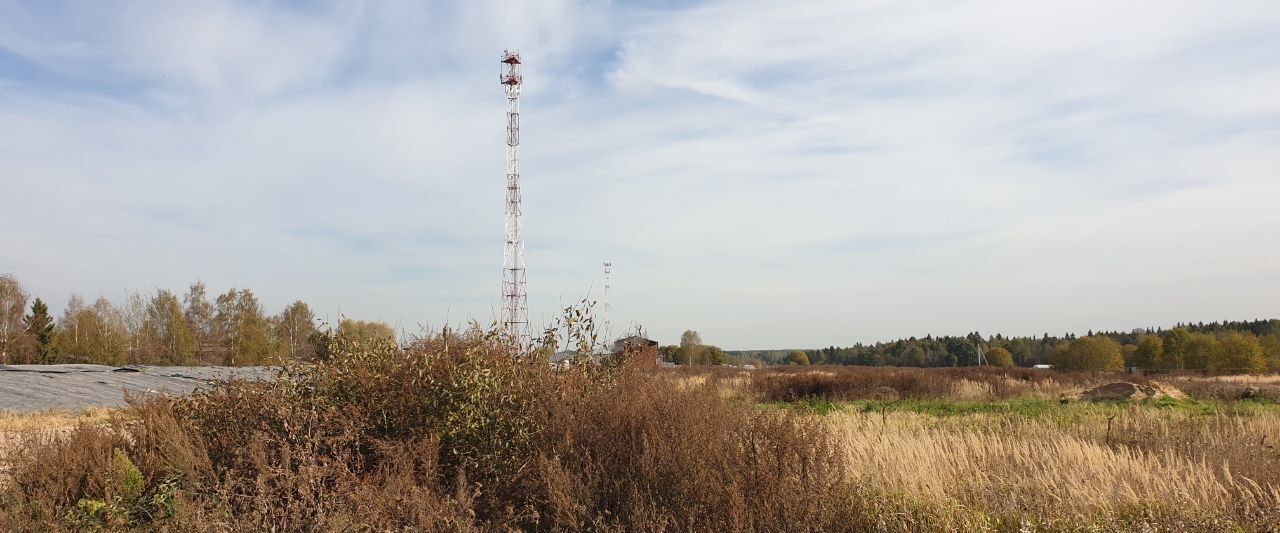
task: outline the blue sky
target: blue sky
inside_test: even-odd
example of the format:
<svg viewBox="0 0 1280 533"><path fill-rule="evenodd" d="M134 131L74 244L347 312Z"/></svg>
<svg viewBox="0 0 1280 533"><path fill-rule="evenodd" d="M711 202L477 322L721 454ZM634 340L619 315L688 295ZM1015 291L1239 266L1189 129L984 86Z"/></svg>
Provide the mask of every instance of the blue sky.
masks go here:
<svg viewBox="0 0 1280 533"><path fill-rule="evenodd" d="M301 297L326 318L382 319L405 329L494 318L502 249L504 100L496 78L501 50L518 47L526 59L522 151L531 316L549 322L559 307L600 292L602 260L614 262L614 324L640 324L665 344L689 328L726 349L813 346L974 331L1027 335L1280 315L1280 35L1280 4L1270 1L864 1L563 2L4 2L0 13L0 266L58 309L72 293L121 299L127 290L181 289L200 278L214 291L251 287L272 313Z"/></svg>

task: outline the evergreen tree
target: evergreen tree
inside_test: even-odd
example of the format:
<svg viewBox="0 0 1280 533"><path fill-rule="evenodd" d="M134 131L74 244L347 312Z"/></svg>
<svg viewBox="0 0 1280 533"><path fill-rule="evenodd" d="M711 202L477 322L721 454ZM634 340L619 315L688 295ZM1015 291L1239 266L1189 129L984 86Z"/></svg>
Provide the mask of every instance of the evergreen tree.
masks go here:
<svg viewBox="0 0 1280 533"><path fill-rule="evenodd" d="M32 302L30 314L23 317L23 324L26 331L34 339L34 358L36 363L43 364L53 363L56 356L56 334L54 320L49 314L47 305L38 297Z"/></svg>

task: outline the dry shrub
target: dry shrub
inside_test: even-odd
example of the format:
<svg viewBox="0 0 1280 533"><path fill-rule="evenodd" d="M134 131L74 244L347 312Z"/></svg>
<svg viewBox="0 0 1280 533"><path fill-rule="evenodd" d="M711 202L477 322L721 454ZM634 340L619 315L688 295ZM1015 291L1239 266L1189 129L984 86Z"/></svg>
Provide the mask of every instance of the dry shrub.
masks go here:
<svg viewBox="0 0 1280 533"><path fill-rule="evenodd" d="M234 382L185 398L145 398L133 402L126 421L108 428L81 426L65 439L32 444L17 468L16 489L0 511L0 525L15 529L106 527L289 531L422 529L797 530L847 523L853 509L836 450L819 421L791 413L757 411L753 406L701 393L640 367L583 365L558 372L539 360L514 358L501 337L474 328L461 334L447 330L402 349L390 344L337 341L330 358L313 366L288 368L273 383ZM125 499L117 473L123 457L137 474Z"/></svg>
<svg viewBox="0 0 1280 533"><path fill-rule="evenodd" d="M811 399L823 399L834 402L885 398L886 391L893 391L896 397L911 398L973 400L1024 398L1056 399L1060 397L1077 395L1086 388L1112 381L1128 381L1145 382L1143 377L1106 373L1066 373L1028 369L1003 369L991 367L931 368L832 366L815 369L771 368L753 372L751 386L755 394L765 401L801 401Z"/></svg>
<svg viewBox="0 0 1280 533"><path fill-rule="evenodd" d="M553 529L577 529L603 523L629 530L704 530L727 531L761 530L778 531L834 527L849 493L844 487L836 451L827 433L814 420L783 412L762 413L703 394L674 387L669 380L650 375L634 375L599 395L585 395L561 413L568 416L555 421L556 440L540 460L549 524Z"/></svg>
<svg viewBox="0 0 1280 533"><path fill-rule="evenodd" d="M753 373L749 386L742 372L722 369L687 374L647 369L640 365L582 365L555 371L540 358L513 358L510 346L498 335L475 328L465 332L443 331L402 347L340 339L316 365L286 368L273 382L233 382L186 398L138 398L122 417L107 425L82 425L68 434L27 441L14 468L13 490L0 491L0 530L127 528L230 531L495 530L778 531L839 530L908 531L1054 529L1218 529L1240 525L1271 528L1276 501L1277 462L1257 448L1279 430L1274 417L1245 422L1230 418L1152 418L1135 411L1115 419L1112 431L1091 418L1075 426L1012 417L935 419L901 414L815 416L791 410L762 408L742 400L745 386L767 399L853 398L890 392L906 396L992 398L1057 392L1111 376L1065 375L1015 370L825 369L818 372L774 371Z"/></svg>
<svg viewBox="0 0 1280 533"><path fill-rule="evenodd" d="M39 435L28 440L21 448L21 460L16 462L12 472L12 483L18 490L5 492L4 504L6 508L24 510L29 518L38 523L47 523L58 518L63 506L76 503L84 494L95 494L108 499L116 489L111 466L115 461L115 451L128 447L129 441L116 428L91 425L81 425L66 435Z"/></svg>

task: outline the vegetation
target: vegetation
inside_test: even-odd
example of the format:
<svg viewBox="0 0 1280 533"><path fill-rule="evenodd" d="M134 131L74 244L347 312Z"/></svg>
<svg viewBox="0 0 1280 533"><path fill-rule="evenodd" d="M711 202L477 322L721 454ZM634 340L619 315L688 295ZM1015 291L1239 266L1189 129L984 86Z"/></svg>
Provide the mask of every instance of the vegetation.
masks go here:
<svg viewBox="0 0 1280 533"><path fill-rule="evenodd" d="M28 295L15 277L0 275L0 364L74 362L112 364L198 364L253 365L306 361L326 357L326 346L336 332L322 332L309 305L297 300L276 315L268 315L252 290L232 288L210 300L205 284L197 281L181 297L163 288L149 295L131 293L121 305L102 297L89 304L79 296L71 296L59 321L52 319L44 302L36 297L28 311ZM1193 371L1216 374L1280 373L1280 319L1255 321L1188 324L1169 329L1146 329L1129 332L1090 332L1081 338L1074 335L1030 337L983 336L975 332L962 336L912 338L884 343L802 350L729 351L704 343L698 331L684 331L678 345L660 346L659 353L664 360L683 365L849 365L919 367L952 367L977 366L981 349L990 365L1001 367L1054 364L1064 371L1109 371L1132 366L1147 371ZM397 336L394 328L384 323L343 318L335 328L366 341Z"/></svg>
<svg viewBox="0 0 1280 533"><path fill-rule="evenodd" d="M663 346L659 348L659 354L664 360L683 365L721 365L727 362L725 351L716 346L704 344L699 333L692 330L687 330L681 335L680 345Z"/></svg>
<svg viewBox="0 0 1280 533"><path fill-rule="evenodd" d="M7 529L147 528L296 531L351 529L470 529L781 530L834 526L858 519L852 493L840 482L841 460L821 421L786 412L760 413L754 407L682 388L668 377L631 367L583 365L556 372L543 363L512 357L509 345L498 336L475 329L461 334L446 329L401 349L392 342L334 338L330 358L313 365L291 367L274 383L234 383L188 398L140 400L111 427L83 426L65 436L30 441L15 457L12 490L0 491L0 527Z"/></svg>
<svg viewBox="0 0 1280 533"><path fill-rule="evenodd" d="M35 297L28 309L28 294L14 277L0 275L0 364L41 363L70 363L183 365L194 364L253 365L309 361L321 355L329 337L320 331L313 311L302 301L293 302L277 315L268 315L252 290L232 288L211 300L202 281L193 283L182 297L164 288L149 295L133 292L119 305L101 296L90 304L76 294L69 299L60 319L54 320L44 300ZM363 339L396 337L393 328L383 323L343 319L337 327Z"/></svg>
<svg viewBox="0 0 1280 533"><path fill-rule="evenodd" d="M1007 349L998 346L993 348L986 353L986 357L990 365L1001 368L1009 368L1014 366L1014 361L1012 355Z"/></svg>
<svg viewBox="0 0 1280 533"><path fill-rule="evenodd" d="M0 274L0 364L11 364L11 358L26 348L25 344L31 339L26 333L21 322L21 318L28 296L16 279L12 276L7 274Z"/></svg>
<svg viewBox="0 0 1280 533"><path fill-rule="evenodd" d="M40 298L36 298L31 306L31 314L24 316L23 321L23 328L30 339L33 352L37 361L44 361L51 360L55 352L55 346L54 342L56 338L53 319L49 315L47 306Z"/></svg>
<svg viewBox="0 0 1280 533"><path fill-rule="evenodd" d="M889 401L915 399L961 401L1042 400L1058 402L1079 396L1085 390L1114 381L1148 382L1148 377L1117 373L1071 373L1015 368L974 367L957 369L885 367L829 366L812 369L772 367L767 370L751 372L748 384L753 398L766 402L801 402L816 398L832 402ZM1226 376L1210 379L1190 374L1166 374L1155 377L1199 399L1221 401L1235 401L1247 397L1261 401L1280 402L1280 377ZM741 372L708 370L705 378L712 382L736 380Z"/></svg>
<svg viewBox="0 0 1280 533"><path fill-rule="evenodd" d="M438 331L401 347L385 336L333 335L314 364L287 365L275 382L231 383L186 398L142 397L108 423L97 422L23 441L11 454L9 486L0 491L0 530L166 529L173 530L759 530L964 531L1075 530L1273 530L1280 525L1280 460L1273 443L1280 430L1280 378L1171 376L1193 399L1127 405L1082 403L1073 399L1081 390L1125 375L986 368L946 369L788 366L754 371L709 367L658 370L625 358L558 369L531 358L516 358L503 336L476 328ZM549 334L546 351L559 343Z"/></svg>
<svg viewBox="0 0 1280 533"><path fill-rule="evenodd" d="M1121 345L1109 337L1099 335L1080 338L1071 341L1057 351L1051 359L1051 363L1058 369L1066 371L1114 371L1121 370L1124 366L1123 351Z"/></svg>
<svg viewBox="0 0 1280 533"><path fill-rule="evenodd" d="M1004 364L1003 351L1008 353L1011 367L1060 363L1065 370L1100 371L1131 367L1160 372L1189 370L1217 374L1239 374L1280 371L1280 319L1241 322L1219 322L1180 325L1171 329L1141 329L1128 332L1088 332L1083 338L1074 335L1027 337L984 336L975 332L962 337L952 336L913 338L874 344L804 350L812 364L915 367L960 367L977 365L979 347L983 350L992 365ZM754 360L775 364L789 364L792 350L727 351L727 359Z"/></svg>
<svg viewBox="0 0 1280 533"><path fill-rule="evenodd" d="M788 364L804 366L810 365L810 360L805 352L797 350L796 351L792 351L787 360Z"/></svg>

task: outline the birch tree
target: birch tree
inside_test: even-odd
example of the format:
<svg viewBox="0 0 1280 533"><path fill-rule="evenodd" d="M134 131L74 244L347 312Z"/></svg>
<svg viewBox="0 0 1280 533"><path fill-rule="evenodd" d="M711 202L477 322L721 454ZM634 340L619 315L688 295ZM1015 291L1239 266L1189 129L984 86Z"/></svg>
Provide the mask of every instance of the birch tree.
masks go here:
<svg viewBox="0 0 1280 533"><path fill-rule="evenodd" d="M14 276L4 273L0 278L0 364L10 364L10 360L26 336L22 321L24 311L26 307L28 295Z"/></svg>

